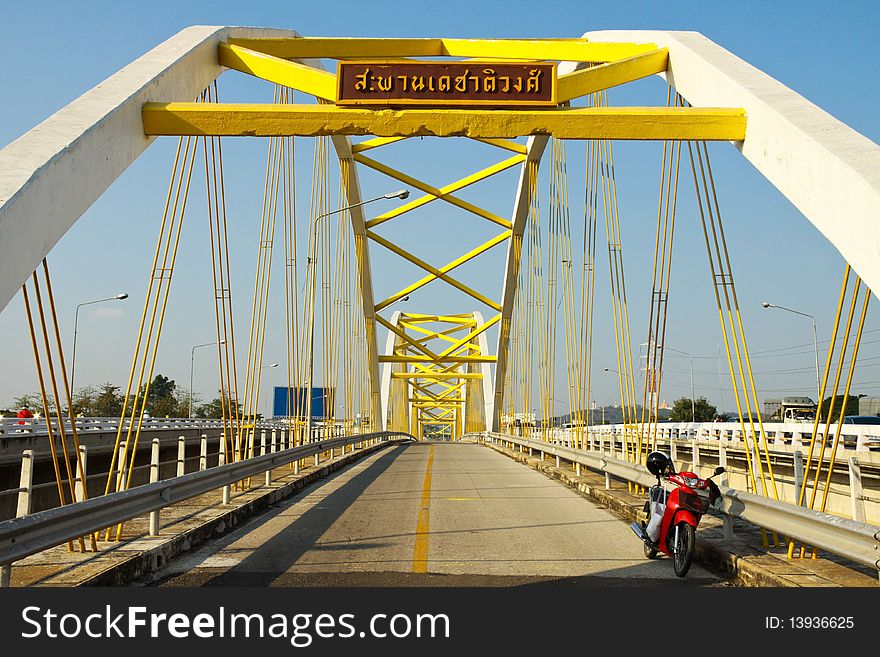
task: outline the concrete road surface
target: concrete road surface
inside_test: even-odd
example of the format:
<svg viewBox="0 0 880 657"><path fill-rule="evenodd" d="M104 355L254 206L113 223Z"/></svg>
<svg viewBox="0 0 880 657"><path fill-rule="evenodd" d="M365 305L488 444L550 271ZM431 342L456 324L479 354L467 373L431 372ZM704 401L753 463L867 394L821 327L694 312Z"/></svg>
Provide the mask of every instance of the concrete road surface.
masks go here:
<svg viewBox="0 0 880 657"><path fill-rule="evenodd" d="M695 564L685 580L675 577L670 559L647 560L627 524L563 485L484 446L466 443L412 443L380 451L342 470L300 496L289 499L218 540L172 562L151 581L168 586L397 586L401 585L500 586L546 583L581 586L718 585L721 580Z"/></svg>

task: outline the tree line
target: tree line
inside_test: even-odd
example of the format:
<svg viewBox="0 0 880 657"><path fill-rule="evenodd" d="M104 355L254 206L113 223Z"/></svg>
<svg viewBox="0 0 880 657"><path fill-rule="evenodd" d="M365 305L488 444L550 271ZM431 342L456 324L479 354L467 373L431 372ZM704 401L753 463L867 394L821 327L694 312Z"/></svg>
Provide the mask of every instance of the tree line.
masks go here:
<svg viewBox="0 0 880 657"><path fill-rule="evenodd" d="M125 397L119 386L107 382L97 387L89 386L77 389L73 396L72 403L74 415L88 417L119 417L122 413ZM151 417L188 417L190 413L190 396L188 391L178 386L175 381L158 373L151 382L146 397L146 410ZM223 400L218 390L218 396L205 403L195 394L192 400L192 417L205 419L222 417ZM43 413L43 404L41 394L36 392L15 397L10 408L0 410L4 416L14 415L23 407L34 413ZM50 395L47 400L50 414L56 412L55 398ZM128 395L127 412L131 411L135 395ZM227 392L226 397L227 409L233 405ZM142 386L138 397L142 400L146 386ZM67 413L66 402L62 404L63 413ZM237 403L238 409L241 413L241 404Z"/></svg>

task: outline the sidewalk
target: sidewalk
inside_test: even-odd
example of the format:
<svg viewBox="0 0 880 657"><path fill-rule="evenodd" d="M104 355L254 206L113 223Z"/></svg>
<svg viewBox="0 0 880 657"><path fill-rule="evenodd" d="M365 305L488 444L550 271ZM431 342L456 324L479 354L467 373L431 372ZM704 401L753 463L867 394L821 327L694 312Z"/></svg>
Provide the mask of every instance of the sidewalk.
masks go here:
<svg viewBox="0 0 880 657"><path fill-rule="evenodd" d="M763 547L760 528L740 519L734 519L734 539L724 541L721 515L705 515L702 520L697 534L696 559L703 565L731 578L732 585L744 586L799 587L880 587L877 571L820 550L817 558L787 558L788 544ZM546 460L488 443L487 446L562 482L609 509L626 522L644 520L643 509L645 498L630 494L626 483L612 480L610 491L605 489L605 477L582 468L582 476L576 476L573 466L556 467L553 458Z"/></svg>

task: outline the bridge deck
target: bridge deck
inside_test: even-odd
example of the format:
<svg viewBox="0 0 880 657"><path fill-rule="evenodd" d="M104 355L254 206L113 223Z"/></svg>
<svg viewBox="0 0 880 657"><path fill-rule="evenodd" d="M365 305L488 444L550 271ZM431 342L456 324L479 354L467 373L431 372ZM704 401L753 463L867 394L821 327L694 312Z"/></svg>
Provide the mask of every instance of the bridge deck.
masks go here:
<svg viewBox="0 0 880 657"><path fill-rule="evenodd" d="M553 579L584 585L632 585L683 582L675 577L669 560L648 561L643 555L639 542L621 520L566 487L494 451L471 443L423 443L403 445L376 453L339 472L305 495L286 501L215 542L173 561L155 577L170 586L229 585L259 586L328 585L515 585ZM712 585L721 580L695 564L686 581L688 585Z"/></svg>

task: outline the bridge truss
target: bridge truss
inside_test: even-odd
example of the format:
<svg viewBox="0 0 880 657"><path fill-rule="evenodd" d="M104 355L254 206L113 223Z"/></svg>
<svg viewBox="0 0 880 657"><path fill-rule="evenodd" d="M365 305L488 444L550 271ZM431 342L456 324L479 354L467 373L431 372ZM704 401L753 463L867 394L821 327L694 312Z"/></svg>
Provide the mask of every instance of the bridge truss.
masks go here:
<svg viewBox="0 0 880 657"><path fill-rule="evenodd" d="M628 458L638 462L654 442L681 153L687 152L695 185L743 435L752 436L754 450L746 450L753 490L779 497L764 434L706 142L729 141L764 174L842 254L857 275L844 280L837 325L846 314L847 281L854 280L845 335L859 327L851 359L854 364L869 295L879 284L880 148L783 86L695 32L596 32L578 39L513 40L314 38L279 29L193 27L180 32L0 152L0 227L20 237L0 244L0 307L42 269L48 287L47 253L98 196L157 138L173 136L181 140L166 212L129 386L133 399L128 434L117 437L120 463L132 468L156 351L196 154L203 158L211 219L218 348L224 404L226 459L251 456L269 301L269 283L277 217L283 218L289 387L313 388L316 344L320 345L325 381L335 380L344 411L329 423L345 432L364 425L422 436L524 427L547 437L553 413L556 299L562 296L571 409L575 426L587 427L579 409L589 408L593 282L597 218L604 217L610 267L621 398L632 433L626 437ZM558 64L552 107L523 107L367 105L344 104L340 76L325 69L324 61L417 62L425 59L497 67L509 62ZM650 366L638 416L612 145L615 140L653 140L665 142L648 346ZM238 383L231 312L221 142L224 137L263 137L270 145L246 373ZM439 200L497 228L498 233L443 264L428 262L406 244L382 234L380 227ZM427 181L382 162L379 149L416 137L464 139L498 150L502 159L451 182ZM297 298L293 138L316 138L310 214L306 298ZM568 139L588 141L588 169L583 276L574 276L564 151L557 146ZM416 199L369 217L358 173L369 170L418 191ZM656 74L668 81L670 93L665 107L613 107L606 91ZM273 103L220 103L215 80L228 70L275 84ZM509 215L464 200L462 192L506 171L518 172ZM469 300L460 312L387 310L429 284L447 285ZM507 251L496 298L463 281L456 271L502 245ZM422 273L382 299L376 296L372 259L378 253L405 261ZM544 157L552 160L553 181L546 260L539 231L538 170ZM303 440L309 440L312 421L304 409L287 409ZM543 426L530 419L536 369ZM339 212L342 219L334 230L319 220ZM338 209L332 206L330 186L338 181ZM330 176L329 153L337 159L338 176ZM387 331L385 350L379 351L379 329ZM576 436L575 446L586 447L585 430ZM107 490L126 488L121 476ZM820 486L817 468L811 506ZM489 332L498 334L490 351Z"/></svg>

